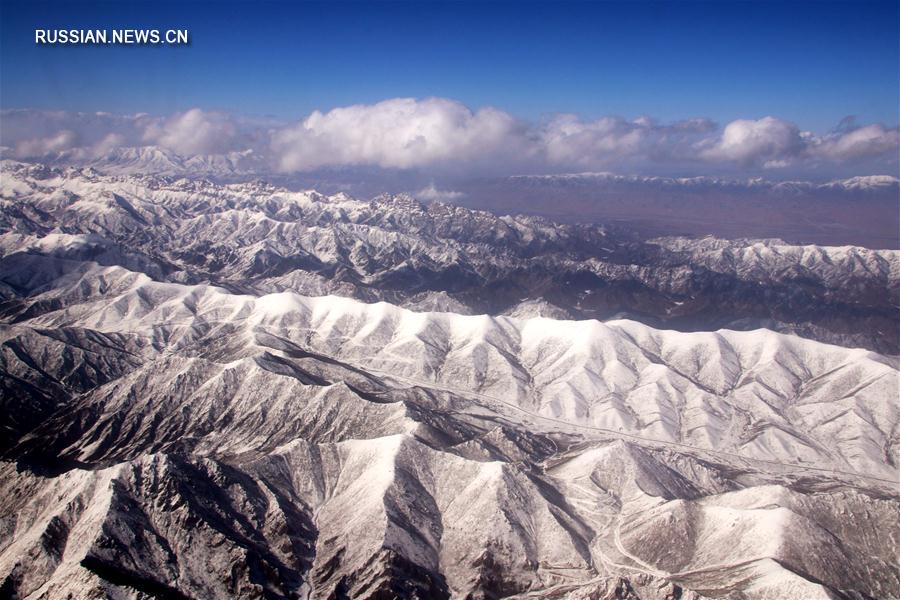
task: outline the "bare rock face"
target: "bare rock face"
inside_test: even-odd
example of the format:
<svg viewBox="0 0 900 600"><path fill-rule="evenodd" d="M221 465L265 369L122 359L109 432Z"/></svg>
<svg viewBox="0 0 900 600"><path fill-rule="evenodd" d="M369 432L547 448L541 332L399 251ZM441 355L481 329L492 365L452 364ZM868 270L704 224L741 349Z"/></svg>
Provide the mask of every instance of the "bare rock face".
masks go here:
<svg viewBox="0 0 900 600"><path fill-rule="evenodd" d="M570 320L586 308L519 288L505 315L462 314L475 289L545 262L561 273L576 263L606 275L621 267L674 298L680 289L694 289L696 306L724 302L735 289L697 281L731 282L807 311L825 338L838 328L813 306L825 297L861 303L841 326L894 315L879 304L896 293L897 256L889 252L669 239L635 247L602 232L383 198L371 203L287 192L258 184L225 186L152 177L111 177L6 164L3 181L0 335L0 596L14 598L571 598L575 599L818 598L888 598L900 596L898 442L900 364L896 356L763 329L678 332L627 319ZM664 268L592 257L588 238L617 248L688 260L693 267ZM862 326L854 335L876 339Z"/></svg>

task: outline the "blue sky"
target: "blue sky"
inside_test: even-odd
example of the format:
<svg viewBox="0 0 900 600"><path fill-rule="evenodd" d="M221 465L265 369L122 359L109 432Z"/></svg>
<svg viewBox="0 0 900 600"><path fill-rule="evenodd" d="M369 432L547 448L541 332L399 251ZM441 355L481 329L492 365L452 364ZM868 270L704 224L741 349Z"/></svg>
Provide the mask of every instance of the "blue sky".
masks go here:
<svg viewBox="0 0 900 600"><path fill-rule="evenodd" d="M255 171L295 173L346 167L475 175L609 170L624 173L822 179L861 174L900 174L900 80L900 4L856 2L451 2L105 2L0 2L0 153L20 159L49 159L60 154L85 162L126 148L154 146L182 157L239 152ZM189 46L35 45L34 29L114 29L119 28L189 29Z"/></svg>
<svg viewBox="0 0 900 600"><path fill-rule="evenodd" d="M451 98L472 107L495 106L524 119L537 120L568 111L589 119L611 114L631 119L646 114L665 122L701 116L720 122L773 115L814 131L827 131L846 115L894 127L898 121L898 3L781 2L423 3L248 3L241 2L159 3L3 2L0 18L0 104L4 108L23 107L125 113L169 114L195 107L297 120L311 111L406 96ZM116 27L189 28L193 41L189 47L46 47L33 44L34 28L112 28Z"/></svg>

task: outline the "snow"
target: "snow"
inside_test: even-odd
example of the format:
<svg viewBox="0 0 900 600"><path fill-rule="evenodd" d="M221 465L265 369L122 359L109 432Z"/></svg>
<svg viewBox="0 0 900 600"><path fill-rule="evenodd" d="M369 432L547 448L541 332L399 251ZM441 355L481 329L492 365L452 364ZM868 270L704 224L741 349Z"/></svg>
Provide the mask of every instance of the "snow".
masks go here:
<svg viewBox="0 0 900 600"><path fill-rule="evenodd" d="M263 319L283 316L290 313L303 310L304 307L300 297L296 294L292 292L282 292L280 293L264 295L253 300L253 306L257 315Z"/></svg>
<svg viewBox="0 0 900 600"><path fill-rule="evenodd" d="M207 182L120 178L75 171L33 181L33 205L65 212L75 193L83 200L114 190L149 215L171 211L185 228L146 230L148 235L221 244L201 257L219 265L223 288L189 265L170 280L109 247L105 231L120 234L133 224L118 212L72 210L79 220L64 222L78 233L11 231L0 238L10 293L24 309L3 326L3 372L68 403L24 435L32 449L83 461L87 468L37 476L23 464L0 463L0 529L10 534L0 550L0 576L25 597L114 596L125 591L81 566L88 555L198 598L266 593L240 566L256 560L277 595L306 594L363 596L401 570L405 584L441 581L454 596L480 595L495 575L520 594L612 596L621 576L644 598L664 598L673 584L715 595L737 593L752 597L819 597L850 588L872 597L896 597L900 584L889 567L896 562L898 458L892 444L900 417L898 358L760 329L686 333L654 328L630 319L570 321L525 293L512 315L494 316L418 310L335 295L336 289L380 299L379 276L437 261L458 266L476 255L454 240L438 244L413 231L363 226L362 219L408 217L382 198L382 213L346 197L286 192L260 183L221 187ZM779 269L811 268L837 288L854 269L886 289L896 271L897 254L848 248L792 247L778 242L665 241L720 269L724 251L743 258L734 277L770 276ZM278 273L279 288L253 288L241 268L272 256L333 261L347 268L398 252L399 260L366 273L365 285L337 288L326 271ZM492 228L500 221L527 239L557 240L566 230L512 219L498 220L461 210L437 212ZM97 243L106 263L80 261L77 254ZM414 300L447 308L456 297L439 293ZM518 264L493 255L483 264L499 271ZM203 217L185 207L206 202Z"/></svg>

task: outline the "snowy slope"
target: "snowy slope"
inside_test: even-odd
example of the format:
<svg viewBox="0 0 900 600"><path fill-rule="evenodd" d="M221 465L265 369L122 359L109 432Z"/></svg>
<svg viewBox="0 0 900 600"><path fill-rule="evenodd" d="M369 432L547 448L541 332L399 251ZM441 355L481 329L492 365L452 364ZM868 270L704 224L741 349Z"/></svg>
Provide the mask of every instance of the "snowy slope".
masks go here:
<svg viewBox="0 0 900 600"><path fill-rule="evenodd" d="M792 246L776 240L637 239L617 229L557 224L531 217L505 217L397 195L368 200L284 190L261 182L222 185L206 181L3 162L0 185L0 598L228 598L900 598L900 444L900 284L900 253L853 247ZM209 157L206 167L149 149L115 159L120 166L157 161L159 169L236 169L254 157Z"/></svg>
<svg viewBox="0 0 900 600"><path fill-rule="evenodd" d="M344 195L324 196L315 192L292 192L258 182L220 185L206 181L147 176L108 176L86 169L63 170L3 162L0 250L5 255L24 251L123 266L146 273L155 280L188 283L211 282L233 290L260 294L291 290L306 295L342 295L369 301L382 300L423 310L451 310L468 313L517 314L518 306L544 302L546 316L605 319L624 317L682 331L767 328L850 347L863 347L889 354L900 354L900 252L856 247L790 246L778 241L669 238L642 243L624 232L591 226L558 225L535 217L503 217L444 204L423 205L407 197L382 197L366 203Z"/></svg>
<svg viewBox="0 0 900 600"><path fill-rule="evenodd" d="M334 296L311 298L288 292L259 296L236 294L219 287L161 283L123 268L31 256L31 271L60 274L28 292L29 309L4 327L4 381L28 381L33 395L49 398L5 455L30 468L5 468L3 522L10 535L0 554L0 576L23 597L51 597L90 590L180 594L192 597L328 595L442 597L633 593L635 597L661 598L671 593L716 595L735 590L748 597L828 598L843 592L886 598L900 591L897 563L897 359L766 331L691 333L657 330L633 321L596 322L412 312L386 303L369 304Z"/></svg>

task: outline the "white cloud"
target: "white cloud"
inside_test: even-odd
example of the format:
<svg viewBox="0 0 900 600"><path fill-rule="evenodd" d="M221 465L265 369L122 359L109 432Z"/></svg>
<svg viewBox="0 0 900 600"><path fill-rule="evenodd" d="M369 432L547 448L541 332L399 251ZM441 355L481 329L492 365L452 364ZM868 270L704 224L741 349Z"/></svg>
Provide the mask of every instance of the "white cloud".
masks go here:
<svg viewBox="0 0 900 600"><path fill-rule="evenodd" d="M893 128L886 128L879 124L875 124L846 131L839 132L814 141L809 151L812 155L837 161L852 160L889 153L896 153L900 147L900 131L897 127Z"/></svg>
<svg viewBox="0 0 900 600"><path fill-rule="evenodd" d="M513 142L518 136L520 128L515 119L506 113L492 108L484 108L474 112L458 102L439 98L421 100L398 98L371 105L356 105L332 110L326 113L315 111L302 122L275 132L272 141L272 149L277 157L277 165L281 171L302 171L336 165L372 165L380 167L405 169L428 166L447 161L474 161L499 151Z"/></svg>
<svg viewBox="0 0 900 600"><path fill-rule="evenodd" d="M833 164L847 162L865 158L896 155L900 144L900 130L875 124L857 128L847 127L848 119L843 120L837 131L820 137L810 132L802 132L794 124L772 117L767 117L757 120L735 120L727 125L718 139L705 139L698 144L700 157L711 162L734 162L746 166L762 164L763 168L782 168L811 161L826 160Z"/></svg>
<svg viewBox="0 0 900 600"><path fill-rule="evenodd" d="M769 160L763 163L763 169L779 169L789 167L791 163L787 160Z"/></svg>
<svg viewBox="0 0 900 600"><path fill-rule="evenodd" d="M463 197L466 195L461 192L450 190L441 190L437 188L433 182L432 183L416 192L411 195L420 200L445 202L455 200Z"/></svg>
<svg viewBox="0 0 900 600"><path fill-rule="evenodd" d="M713 162L733 161L743 165L752 165L762 162L775 166L785 166L789 159L799 154L804 149L804 138L797 126L782 120L769 116L756 120L739 119L728 123L719 138L710 144L708 140L700 144L700 157Z"/></svg>
<svg viewBox="0 0 900 600"><path fill-rule="evenodd" d="M643 116L631 121L616 117L605 117L592 121L584 121L573 115L559 115L548 122L539 133L540 153L549 164L565 167L588 168L600 168L651 161L666 161L690 158L695 152L691 147L704 135L715 130L715 124L707 119L693 119L662 126L650 117Z"/></svg>
<svg viewBox="0 0 900 600"><path fill-rule="evenodd" d="M486 108L474 111L455 101L437 98L421 100L405 98L389 100L372 105L358 105L313 113L303 121L274 132L271 148L281 171L305 171L332 166L362 165L402 169L439 166L454 163L479 164L495 168L540 168L547 165L569 168L605 166L631 157L656 159L665 155L677 155L680 148L688 148L699 136L714 130L715 125L707 119L696 119L661 126L647 116L631 121L616 117L605 117L592 121L584 121L574 115L558 115L542 125L529 125L498 109Z"/></svg>
<svg viewBox="0 0 900 600"><path fill-rule="evenodd" d="M93 146L92 153L97 156L101 156L119 147L125 146L127 143L125 136L119 133L112 132L108 134Z"/></svg>
<svg viewBox="0 0 900 600"><path fill-rule="evenodd" d="M561 115L550 121L541 133L541 141L547 160L552 164L590 167L607 164L614 159L639 154L652 136L653 124L646 118L633 122L628 122L620 118L607 117L591 122L585 122L572 115Z"/></svg>
<svg viewBox="0 0 900 600"><path fill-rule="evenodd" d="M164 121L151 123L145 130L143 140L154 143L171 150L183 156L217 153L224 153L232 149L232 142L236 134L236 128L227 115L208 112L195 108L183 113L177 114Z"/></svg>
<svg viewBox="0 0 900 600"><path fill-rule="evenodd" d="M98 156L120 147L158 145L184 156L212 153L225 153L253 142L254 136L267 139L266 128L260 124L245 125L235 117L222 113L193 109L167 117L156 117L145 114L129 115L114 115L107 113L71 113L55 111L11 110L0 112L0 131L5 144L15 147L16 156L35 156L69 150L82 157Z"/></svg>
<svg viewBox="0 0 900 600"><path fill-rule="evenodd" d="M54 134L44 137L27 139L18 141L15 145L15 155L21 158L26 158L41 157L51 153L65 151L75 147L79 138L72 130L60 130Z"/></svg>
<svg viewBox="0 0 900 600"><path fill-rule="evenodd" d="M538 123L528 123L496 108L471 109L458 102L441 98L397 98L370 105L355 105L311 114L301 121L288 124L195 109L165 117L144 114L72 113L60 111L0 110L0 144L22 159L64 152L68 160L89 159L122 147L158 145L186 158L197 155L252 150L264 172L306 172L329 167L353 167L391 169L416 169L470 175L604 170L648 174L679 171L696 173L739 174L777 168L785 173L816 169L831 177L837 167L848 165L873 172L896 168L900 130L877 124L857 126L853 119L845 119L834 131L821 135L801 131L795 124L773 117L734 120L722 127L703 117L664 125L645 115L633 120L609 116L590 120L566 113Z"/></svg>

